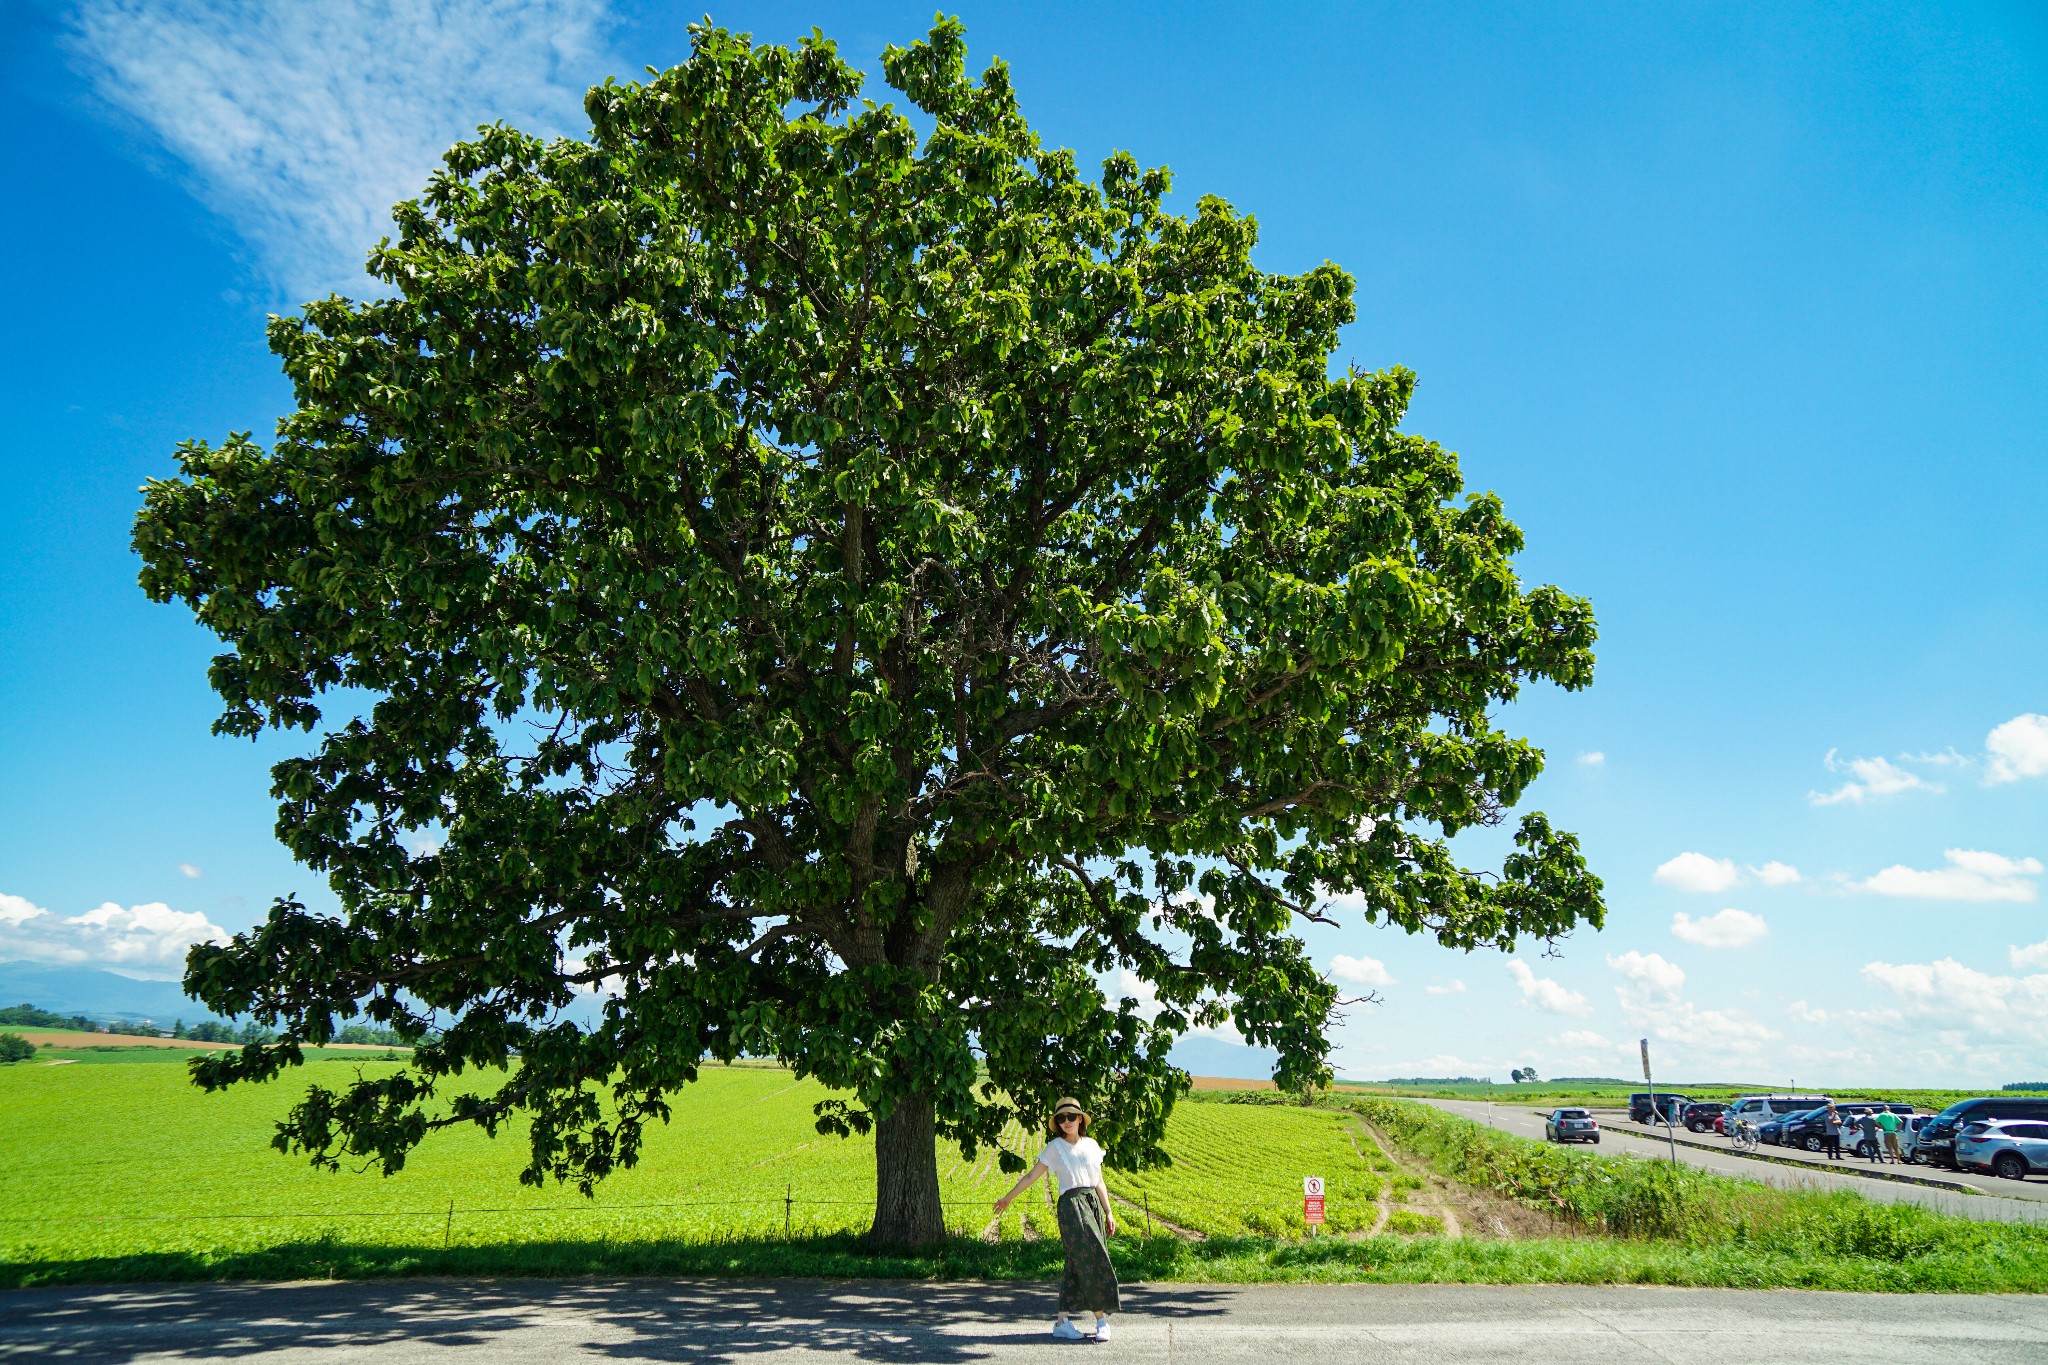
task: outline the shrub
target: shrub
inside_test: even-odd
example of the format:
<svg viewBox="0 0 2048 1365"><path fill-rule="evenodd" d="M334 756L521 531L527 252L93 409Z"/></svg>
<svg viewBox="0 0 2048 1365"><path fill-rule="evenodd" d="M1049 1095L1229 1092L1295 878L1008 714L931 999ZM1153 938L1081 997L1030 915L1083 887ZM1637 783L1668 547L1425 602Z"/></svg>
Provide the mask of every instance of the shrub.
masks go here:
<svg viewBox="0 0 2048 1365"><path fill-rule="evenodd" d="M32 1058L37 1050L36 1045L18 1034L8 1033L0 1033L0 1063L14 1063Z"/></svg>

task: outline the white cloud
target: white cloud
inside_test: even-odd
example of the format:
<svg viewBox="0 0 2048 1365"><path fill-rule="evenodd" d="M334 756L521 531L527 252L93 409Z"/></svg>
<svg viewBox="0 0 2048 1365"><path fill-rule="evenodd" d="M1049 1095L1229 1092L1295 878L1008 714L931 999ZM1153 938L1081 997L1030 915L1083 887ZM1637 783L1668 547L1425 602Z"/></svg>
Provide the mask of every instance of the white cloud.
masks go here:
<svg viewBox="0 0 2048 1365"><path fill-rule="evenodd" d="M2033 1052L2043 1034L2048 1034L2048 974L2003 977L1970 968L1949 957L1928 964L1895 964L1879 961L1868 963L1861 972L1868 981L1893 993L1904 1022L1966 1028L1972 1044L2003 1041L2019 1042Z"/></svg>
<svg viewBox="0 0 2048 1365"><path fill-rule="evenodd" d="M1999 725L1989 732L1986 741L1988 763L1985 781L1989 784L2000 784L2048 774L2048 716L2027 712Z"/></svg>
<svg viewBox="0 0 2048 1365"><path fill-rule="evenodd" d="M1380 960L1367 956L1354 957L1340 954L1333 958L1329 974L1338 981L1369 987L1383 987L1398 984Z"/></svg>
<svg viewBox="0 0 2048 1365"><path fill-rule="evenodd" d="M1591 1049L1612 1049L1620 1046L1600 1033L1589 1031L1576 1030L1563 1033L1557 1040L1560 1044Z"/></svg>
<svg viewBox="0 0 2048 1365"><path fill-rule="evenodd" d="M1669 1073L1674 1067L1745 1068L1762 1064L1780 1033L1738 1009L1705 1009L1681 995L1685 972L1657 954L1632 951L1607 958L1609 965L1626 979L1614 990L1626 1021L1660 1044L1660 1068Z"/></svg>
<svg viewBox="0 0 2048 1365"><path fill-rule="evenodd" d="M1598 768L1603 767L1606 761L1606 756L1603 751L1594 750L1579 754L1576 761L1581 765L1590 768Z"/></svg>
<svg viewBox="0 0 2048 1365"><path fill-rule="evenodd" d="M1511 960L1504 964L1521 989L1524 1003L1547 1012L1578 1017L1589 1017L1593 1012L1591 1005L1582 994L1572 991L1553 979L1536 976L1527 964L1518 960Z"/></svg>
<svg viewBox="0 0 2048 1365"><path fill-rule="evenodd" d="M1795 866L1774 859L1759 865L1738 866L1732 859L1718 858L1689 850L1674 857L1655 869L1654 880L1678 890L1700 894L1717 893L1753 881L1769 887L1780 887L1800 883L1803 876Z"/></svg>
<svg viewBox="0 0 2048 1365"><path fill-rule="evenodd" d="M1126 968L1119 970L1116 988L1117 995L1134 999L1137 1003L1139 1016L1149 1020L1157 1016L1161 1008L1155 987L1132 971ZM1221 1023L1213 1026L1193 1024L1186 1030L1186 1036L1205 1036L1240 1045L1245 1044L1245 1039L1230 1020L1226 1019Z"/></svg>
<svg viewBox="0 0 2048 1365"><path fill-rule="evenodd" d="M608 21L602 0L474 0L459 6L424 0L323 0L317 4L265 4L250 0L83 0L68 43L98 95L139 122L189 169L194 192L256 248L273 279L303 299L343 286L362 291L365 253L390 230L389 206L419 194L448 146L497 119L541 135L581 130L584 87L599 72L602 32Z"/></svg>
<svg viewBox="0 0 2048 1365"><path fill-rule="evenodd" d="M79 916L59 917L16 896L0 896L0 959L101 966L120 969L129 974L174 980L181 972L187 950L197 942L226 943L228 934L200 912L178 912L160 901L124 907L110 901Z"/></svg>
<svg viewBox="0 0 2048 1365"><path fill-rule="evenodd" d="M1852 888L1883 896L1950 901L2030 903L2036 899L2037 885L2033 879L2044 871L2042 862L2032 857L2013 859L1995 853L1951 848L1943 853L1949 866L1925 871L1901 865L1890 866L1862 881L1851 883Z"/></svg>
<svg viewBox="0 0 2048 1365"><path fill-rule="evenodd" d="M1848 772L1851 778L1831 792L1810 791L1808 795L1809 803L1820 806L1845 803L1861 803L1867 799L1892 795L1911 790L1942 791L1942 786L1932 783L1882 757L1838 759L1836 750L1830 749L1825 758L1825 765L1830 772Z"/></svg>
<svg viewBox="0 0 2048 1365"><path fill-rule="evenodd" d="M1685 983L1685 971L1657 954L1631 950L1620 955L1607 955L1605 959L1610 968L1644 990L1667 996L1676 996Z"/></svg>
<svg viewBox="0 0 2048 1365"><path fill-rule="evenodd" d="M1797 867L1774 860L1748 869L1750 873L1758 881L1767 886L1775 887L1799 883L1803 879Z"/></svg>
<svg viewBox="0 0 2048 1365"><path fill-rule="evenodd" d="M1441 984L1432 984L1425 986L1425 992L1431 995L1444 996L1464 993L1467 988L1466 983L1461 979L1453 979L1447 983Z"/></svg>
<svg viewBox="0 0 2048 1365"><path fill-rule="evenodd" d="M2024 946L2013 945L2008 947L2008 955L2012 966L2021 969L2032 967L2048 969L2048 939L2041 942Z"/></svg>
<svg viewBox="0 0 2048 1365"><path fill-rule="evenodd" d="M1702 893L1723 891L1735 886L1741 879L1741 872L1731 860L1713 858L1701 853L1689 851L1680 854L1660 865L1654 873L1655 880L1683 891Z"/></svg>
<svg viewBox="0 0 2048 1365"><path fill-rule="evenodd" d="M1769 935L1768 927L1763 917L1735 908L1726 908L1713 915L1694 919L1682 911L1675 913L1670 928L1671 935L1685 942L1708 948L1739 948L1748 946Z"/></svg>
<svg viewBox="0 0 2048 1365"><path fill-rule="evenodd" d="M200 867L188 862L182 862L177 865L177 870L185 877L189 879L200 879L204 874Z"/></svg>
<svg viewBox="0 0 2048 1365"><path fill-rule="evenodd" d="M19 926L29 921L50 914L47 910L22 897L0 892L0 924L9 927Z"/></svg>

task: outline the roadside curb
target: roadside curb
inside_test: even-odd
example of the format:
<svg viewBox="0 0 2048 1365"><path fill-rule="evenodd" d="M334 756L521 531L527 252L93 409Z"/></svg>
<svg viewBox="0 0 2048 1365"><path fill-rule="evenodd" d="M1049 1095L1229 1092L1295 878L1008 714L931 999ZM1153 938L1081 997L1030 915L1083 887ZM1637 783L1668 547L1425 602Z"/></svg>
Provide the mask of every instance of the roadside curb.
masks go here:
<svg viewBox="0 0 2048 1365"><path fill-rule="evenodd" d="M1980 1197L1992 1197L1974 1186L1937 1177L1901 1173L1867 1165L1851 1166L1846 1161L1841 1165L1827 1165L1773 1154L1739 1151L1724 1145L1701 1141L1691 1135L1681 1138L1672 1137L1678 1144L1724 1155L1776 1164L1793 1168L1851 1175L1862 1178L1912 1184ZM1609 1131L1616 1131L1656 1141L1664 1141L1667 1136L1665 1132L1624 1122L1607 1121L1603 1126Z"/></svg>

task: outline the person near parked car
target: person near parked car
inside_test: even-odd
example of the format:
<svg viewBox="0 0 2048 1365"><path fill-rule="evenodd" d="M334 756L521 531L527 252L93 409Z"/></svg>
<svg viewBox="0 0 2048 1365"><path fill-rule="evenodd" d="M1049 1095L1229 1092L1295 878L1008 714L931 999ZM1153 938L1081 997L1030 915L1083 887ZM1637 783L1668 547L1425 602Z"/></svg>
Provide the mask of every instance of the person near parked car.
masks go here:
<svg viewBox="0 0 2048 1365"><path fill-rule="evenodd" d="M1901 1124L1899 1116L1887 1107L1876 1114L1876 1119L1883 1136L1882 1140L1889 1161L1902 1164L1906 1159L1900 1146L1898 1135Z"/></svg>
<svg viewBox="0 0 2048 1365"><path fill-rule="evenodd" d="M1840 1140L1842 1129L1842 1118L1831 1101L1826 1108L1823 1138L1824 1144L1823 1151L1830 1160L1841 1160Z"/></svg>
<svg viewBox="0 0 2048 1365"><path fill-rule="evenodd" d="M1880 1129L1876 1116L1870 1112L1865 1112L1858 1121L1857 1128L1863 1140L1861 1150L1866 1150L1870 1161L1876 1164L1885 1164L1885 1155L1879 1139Z"/></svg>

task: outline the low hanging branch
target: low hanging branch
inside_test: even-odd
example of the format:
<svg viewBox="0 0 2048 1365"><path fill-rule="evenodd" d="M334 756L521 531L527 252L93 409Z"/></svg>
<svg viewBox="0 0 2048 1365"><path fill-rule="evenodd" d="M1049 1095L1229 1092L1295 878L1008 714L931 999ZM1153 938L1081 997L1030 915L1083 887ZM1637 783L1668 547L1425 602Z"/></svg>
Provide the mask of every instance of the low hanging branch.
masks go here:
<svg viewBox="0 0 2048 1365"><path fill-rule="evenodd" d="M590 91L591 139L542 142L500 125L461 145L370 260L383 296L319 301L270 328L297 403L267 450L243 435L180 447L181 477L150 483L134 537L151 597L185 602L227 645L212 669L224 734L319 730L313 750L274 769L280 837L339 897L338 918L281 900L263 927L192 954L186 984L212 1008L274 1023L281 1040L204 1063L209 1087L271 1075L361 1012L421 1042L404 1074L311 1091L278 1139L323 1161L351 1152L393 1169L438 1124L528 1121L531 1179L595 1180L636 1157L641 1129L706 1058L773 1055L842 1093L819 1110L823 1128L878 1131L877 1237L918 1243L941 1235L934 1135L975 1151L1052 1094L1080 1096L1117 1162L1153 1161L1182 1076L1166 1058L1179 1031L1223 1018L1280 1057L1276 1080L1295 1089L1324 1079L1334 992L1291 931L1331 897L1458 949L1557 937L1603 913L1575 839L1528 815L1497 881L1458 867L1442 839L1517 802L1542 756L1489 719L1529 679L1586 685L1595 630L1586 602L1514 577L1521 537L1492 494L1465 496L1454 457L1401 427L1412 376L1329 372L1354 286L1334 265L1287 277L1253 266L1254 223L1212 197L1185 218L1162 210L1169 176L1117 154L1092 182L1029 130L1000 62L969 81L957 23L882 61L931 132L888 107L854 106L861 78L821 39L788 50L699 26L688 61L645 82ZM517 1062L494 1093L436 1100L439 1080ZM592 1029L561 1014L593 982L617 983ZM1100 985L1125 969L1156 991L1157 1013Z"/></svg>

